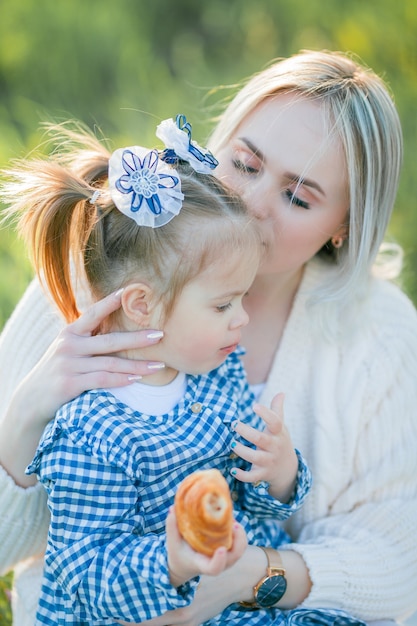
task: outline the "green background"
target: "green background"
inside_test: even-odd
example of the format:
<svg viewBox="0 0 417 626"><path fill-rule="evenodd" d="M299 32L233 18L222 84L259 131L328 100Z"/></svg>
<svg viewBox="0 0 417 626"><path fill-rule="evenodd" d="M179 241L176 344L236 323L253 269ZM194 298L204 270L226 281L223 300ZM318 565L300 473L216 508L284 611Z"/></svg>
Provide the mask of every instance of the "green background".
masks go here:
<svg viewBox="0 0 417 626"><path fill-rule="evenodd" d="M92 126L97 126L117 145L133 141L147 145L153 145L156 123L181 111L192 122L194 137L203 144L211 126L211 119L219 110L218 105L231 91L214 89L219 85L234 85L266 65L272 58L289 55L303 49L330 49L353 53L387 80L394 94L404 129L405 161L395 214L388 235L404 247L406 262L402 281L406 291L417 303L417 247L416 174L417 129L416 116L417 86L417 3L413 0L173 0L0 0L0 166L4 166L10 158L23 155L41 141L39 122L74 117ZM9 228L0 230L0 329L5 322L32 275L24 250ZM2 584L0 580L0 625L9 623L2 609Z"/></svg>
<svg viewBox="0 0 417 626"><path fill-rule="evenodd" d="M388 235L404 247L407 260L402 284L417 302L417 251L416 238L417 228L415 158L417 143L416 105L417 95L417 4L412 0L169 0L8 0L0 0L0 165L4 165L10 157L20 156L40 143L39 125L42 120L75 117L92 126L97 125L116 145L134 140L150 146L155 142L154 129L159 120L183 111L192 122L196 139L204 143L220 101L230 94L230 90L215 90L216 85L233 85L265 66L270 59L291 54L304 48L337 50L352 52L386 79L394 93L404 128L405 160L397 206ZM7 318L32 275L25 254L11 232L4 229L0 231L0 327Z"/></svg>

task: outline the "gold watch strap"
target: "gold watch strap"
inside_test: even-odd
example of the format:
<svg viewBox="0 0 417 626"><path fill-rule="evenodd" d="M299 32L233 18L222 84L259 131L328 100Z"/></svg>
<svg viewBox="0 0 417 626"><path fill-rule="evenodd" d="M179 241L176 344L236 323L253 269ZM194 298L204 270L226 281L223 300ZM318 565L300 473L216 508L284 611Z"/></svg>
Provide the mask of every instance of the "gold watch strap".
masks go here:
<svg viewBox="0 0 417 626"><path fill-rule="evenodd" d="M266 555L268 564L267 565L266 575L263 577L261 579L253 588L255 598L256 598L256 594L259 588L266 578L276 575L280 575L285 576L286 571L283 565L281 557L278 551L272 548L259 546L263 551ZM256 599L253 601L240 601L239 604L246 608L257 608L257 603Z"/></svg>
<svg viewBox="0 0 417 626"><path fill-rule="evenodd" d="M282 559L279 552L273 548L265 547L261 547L267 557L268 563L268 567L267 569L268 575L273 575L268 571L273 570L273 574L279 573L277 574L285 575L285 569L283 565ZM274 570L280 570L277 572Z"/></svg>

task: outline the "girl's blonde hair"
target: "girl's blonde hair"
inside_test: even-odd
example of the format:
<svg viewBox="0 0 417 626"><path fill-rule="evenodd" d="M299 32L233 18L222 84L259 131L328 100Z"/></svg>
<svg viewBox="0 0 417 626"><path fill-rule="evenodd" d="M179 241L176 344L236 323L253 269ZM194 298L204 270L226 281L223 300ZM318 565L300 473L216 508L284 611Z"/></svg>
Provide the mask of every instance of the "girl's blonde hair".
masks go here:
<svg viewBox="0 0 417 626"><path fill-rule="evenodd" d="M319 253L336 266L335 279L331 284L324 285L315 296L315 300L345 302L355 293L365 293L371 268L381 248L396 197L402 158L402 134L399 118L392 98L384 82L372 71L358 64L345 55L335 52L303 51L291 57L277 61L251 78L235 96L223 113L209 141L209 147L215 154L229 142L243 120L263 101L280 93L290 93L317 100L321 103L329 125L329 138L335 134L341 141L346 159L350 198L348 240L341 249L333 250L330 243ZM392 268L392 263L379 263L379 270Z"/></svg>
<svg viewBox="0 0 417 626"><path fill-rule="evenodd" d="M240 198L226 190L214 176L197 173L186 164L179 164L175 168L180 177L184 198L181 213L165 225L158 228L139 226L115 207L107 185L110 151L90 131L79 124L48 125L48 131L55 149L49 157L14 160L13 166L2 172L7 181L1 186L0 197L8 206L4 215L17 220L19 231L29 248L35 268L66 320L70 322L79 316L71 278L71 262L76 262L77 274L81 269L86 277L94 299L98 299L138 279L148 282L164 306L164 313L168 315L183 287L213 262L235 253L252 254L254 263L259 261L260 251L259 236ZM90 201L97 188L102 191L94 205Z"/></svg>

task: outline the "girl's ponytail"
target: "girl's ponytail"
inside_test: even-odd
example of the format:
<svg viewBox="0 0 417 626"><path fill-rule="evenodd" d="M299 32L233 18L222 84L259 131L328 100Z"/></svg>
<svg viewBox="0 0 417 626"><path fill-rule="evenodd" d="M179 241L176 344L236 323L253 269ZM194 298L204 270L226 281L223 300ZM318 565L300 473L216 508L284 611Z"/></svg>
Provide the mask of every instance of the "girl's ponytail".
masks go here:
<svg viewBox="0 0 417 626"><path fill-rule="evenodd" d="M71 265L80 261L91 230L98 220L97 206L90 202L96 188L107 174L108 158L99 142L93 137L79 134L61 127L49 127L53 130L59 129L54 138L61 141L65 137L65 151L58 156L55 152L50 159L35 158L15 160L10 168L1 172L5 180L0 187L0 199L9 206L5 211L5 218L11 218L17 222L17 228L27 246L36 271L67 321L71 322L79 316L71 280ZM78 138L78 149L74 149L73 142Z"/></svg>

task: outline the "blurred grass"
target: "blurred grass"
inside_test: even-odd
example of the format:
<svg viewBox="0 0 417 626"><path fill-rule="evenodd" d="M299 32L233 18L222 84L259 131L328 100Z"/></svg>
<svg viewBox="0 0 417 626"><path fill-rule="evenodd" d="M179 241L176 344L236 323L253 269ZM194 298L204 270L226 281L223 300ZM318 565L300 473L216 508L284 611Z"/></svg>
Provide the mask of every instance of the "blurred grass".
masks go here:
<svg viewBox="0 0 417 626"><path fill-rule="evenodd" d="M2 578L0 576L0 626L8 626L11 622L11 613L9 597L10 590L12 579L12 574Z"/></svg>

